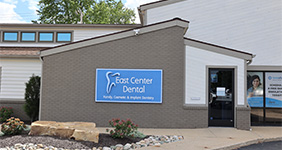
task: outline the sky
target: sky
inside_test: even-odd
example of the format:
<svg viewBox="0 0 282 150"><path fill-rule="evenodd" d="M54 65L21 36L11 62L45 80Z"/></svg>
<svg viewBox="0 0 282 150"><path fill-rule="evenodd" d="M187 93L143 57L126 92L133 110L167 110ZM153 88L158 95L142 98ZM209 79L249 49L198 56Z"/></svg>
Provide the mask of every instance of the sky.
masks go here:
<svg viewBox="0 0 282 150"><path fill-rule="evenodd" d="M31 23L31 20L37 20L38 18L38 14L37 16L36 11L38 8L37 4L39 0L0 0L0 23ZM135 23L140 23L139 16L137 12L137 7L141 6L140 5L156 1L159 1L157 0L122 0L125 6L129 8L134 9L136 14L136 18Z"/></svg>

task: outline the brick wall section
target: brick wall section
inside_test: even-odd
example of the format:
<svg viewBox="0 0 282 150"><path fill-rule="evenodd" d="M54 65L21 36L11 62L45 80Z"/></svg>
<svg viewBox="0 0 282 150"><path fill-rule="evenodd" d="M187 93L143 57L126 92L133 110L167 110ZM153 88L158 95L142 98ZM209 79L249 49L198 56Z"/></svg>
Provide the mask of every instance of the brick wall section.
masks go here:
<svg viewBox="0 0 282 150"><path fill-rule="evenodd" d="M249 130L250 128L250 123L251 125L250 120L251 120L250 117L250 113L251 109L248 107L237 107L236 109L237 117L236 115L237 119L237 128L243 130Z"/></svg>
<svg viewBox="0 0 282 150"><path fill-rule="evenodd" d="M184 128L204 127L202 121L206 122L206 114L196 112L183 109L184 93L184 62L185 55L184 50L183 33L184 29L179 27L169 28L118 40L95 45L44 57L43 69L42 98L42 111L41 120L68 121L89 121L94 122L99 126L108 126L108 120L115 118L119 118L123 119L130 118L141 127ZM95 95L95 88L96 68L117 68L140 69L163 69L163 104L139 104L117 103L97 103L94 101Z"/></svg>

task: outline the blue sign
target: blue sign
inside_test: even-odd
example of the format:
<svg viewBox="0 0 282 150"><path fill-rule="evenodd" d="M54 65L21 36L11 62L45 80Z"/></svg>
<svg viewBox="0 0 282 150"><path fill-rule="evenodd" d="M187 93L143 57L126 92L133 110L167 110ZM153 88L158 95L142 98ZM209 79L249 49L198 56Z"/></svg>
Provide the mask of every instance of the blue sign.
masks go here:
<svg viewBox="0 0 282 150"><path fill-rule="evenodd" d="M263 97L251 97L247 99L248 103L250 106L251 107L263 107Z"/></svg>
<svg viewBox="0 0 282 150"><path fill-rule="evenodd" d="M277 99L270 98L266 98L266 107L272 107L276 108L274 107L281 108L282 106L282 101Z"/></svg>
<svg viewBox="0 0 282 150"><path fill-rule="evenodd" d="M95 102L115 102L136 103L162 103L162 70L152 69L96 69L96 87Z"/></svg>

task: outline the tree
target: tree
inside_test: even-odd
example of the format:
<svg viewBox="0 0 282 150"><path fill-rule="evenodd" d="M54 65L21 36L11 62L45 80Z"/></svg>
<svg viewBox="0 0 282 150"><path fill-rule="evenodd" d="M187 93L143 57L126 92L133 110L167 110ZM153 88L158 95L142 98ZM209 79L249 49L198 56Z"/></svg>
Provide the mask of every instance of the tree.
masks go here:
<svg viewBox="0 0 282 150"><path fill-rule="evenodd" d="M32 76L26 85L25 94L25 100L26 102L24 106L24 110L29 117L30 117L31 121L32 122L36 120L38 120L39 111L39 107L40 91L40 78L41 77L32 75Z"/></svg>
<svg viewBox="0 0 282 150"><path fill-rule="evenodd" d="M33 20L32 23L49 24L75 24L79 23L90 24L128 24L133 23L135 19L135 14L133 9L125 8L123 3L119 0L120 1L112 0L40 0L38 6L41 7L37 11L40 16L38 20Z"/></svg>

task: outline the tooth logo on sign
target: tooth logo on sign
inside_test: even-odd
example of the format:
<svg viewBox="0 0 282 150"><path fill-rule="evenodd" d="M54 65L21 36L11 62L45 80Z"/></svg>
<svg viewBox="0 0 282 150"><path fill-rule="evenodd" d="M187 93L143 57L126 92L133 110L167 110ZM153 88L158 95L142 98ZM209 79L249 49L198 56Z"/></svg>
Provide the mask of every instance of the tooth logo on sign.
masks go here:
<svg viewBox="0 0 282 150"><path fill-rule="evenodd" d="M106 92L109 94L110 93L113 86L115 86L117 85L113 82L111 82L110 77L119 76L120 76L120 73L116 72L118 73L113 73L109 71L109 72L106 73L107 82L109 83L107 83Z"/></svg>

